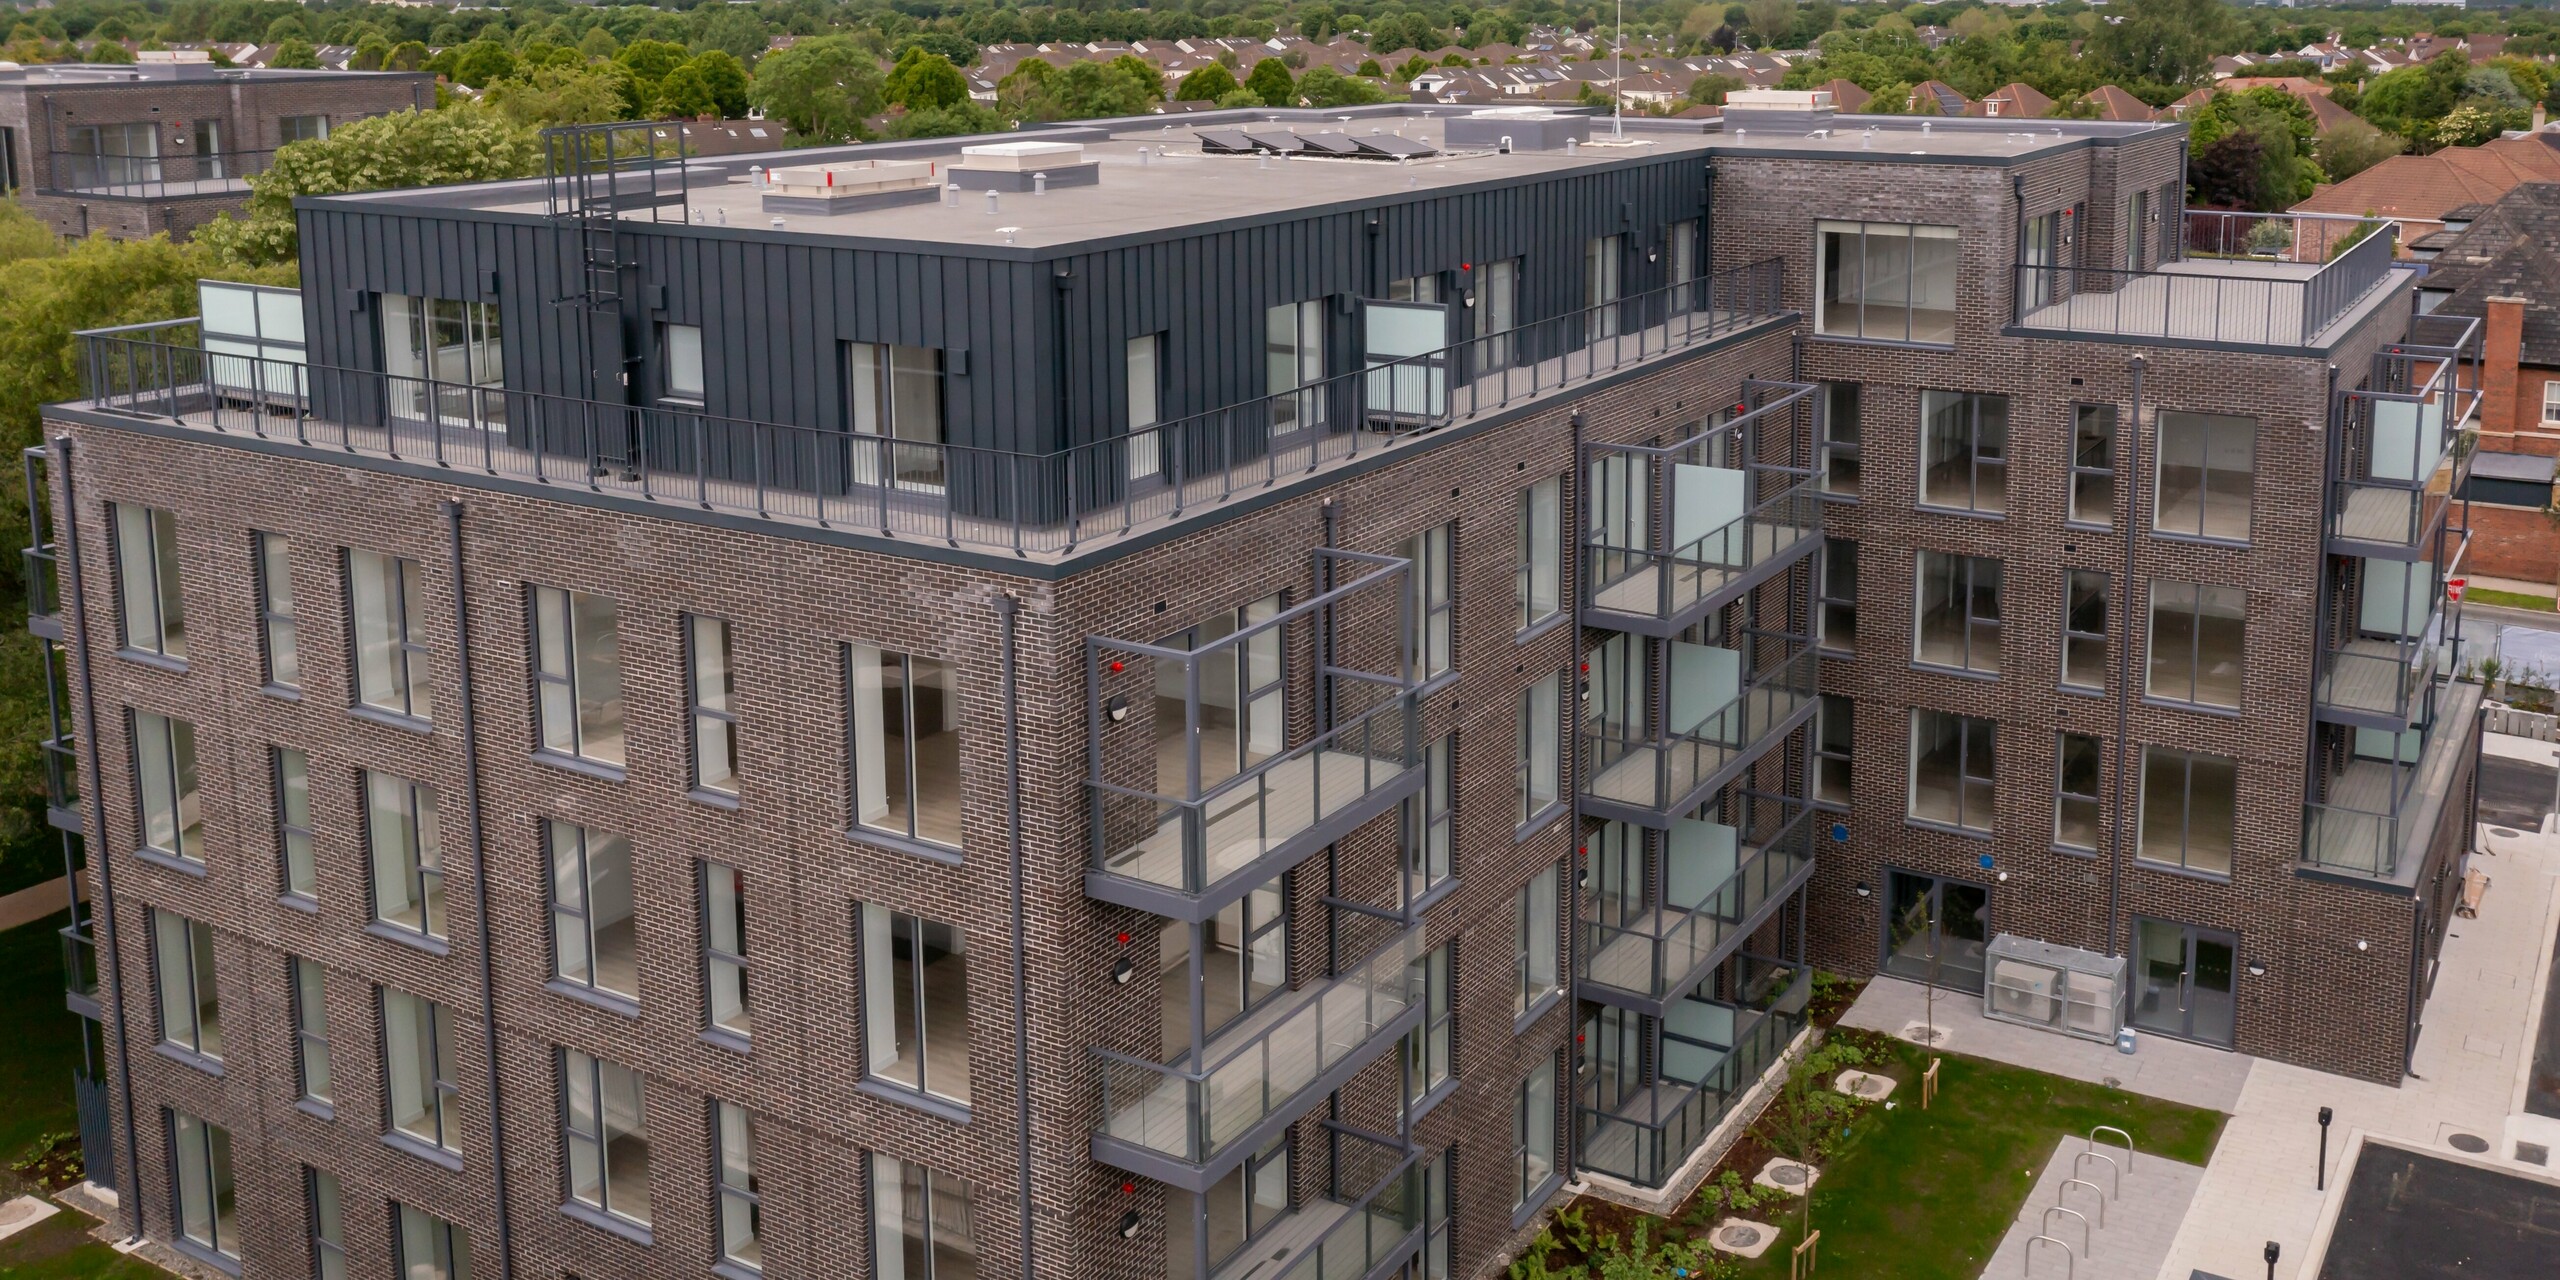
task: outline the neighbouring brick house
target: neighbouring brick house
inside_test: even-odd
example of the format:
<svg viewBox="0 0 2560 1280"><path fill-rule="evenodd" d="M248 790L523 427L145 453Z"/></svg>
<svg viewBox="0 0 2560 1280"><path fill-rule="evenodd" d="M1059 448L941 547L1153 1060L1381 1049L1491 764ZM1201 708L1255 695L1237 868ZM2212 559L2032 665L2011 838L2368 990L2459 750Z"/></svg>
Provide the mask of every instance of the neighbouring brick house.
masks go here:
<svg viewBox="0 0 2560 1280"><path fill-rule="evenodd" d="M2118 1023L2391 1083L2404 1069L2468 827L2474 689L2445 678L2443 576L2462 533L2450 438L2409 426L2476 361L2474 325L2415 316L2385 237L2305 278L2282 263L2183 264L2179 125L1879 118L1842 130L1816 95L1749 93L1716 122L1630 120L1622 147L1584 114L1403 106L1102 121L1008 136L804 150L752 182L743 156L515 184L305 199L300 294L209 288L202 338L90 334L90 368L159 371L46 410L37 633L61 648L71 716L47 746L87 783L53 810L95 850L71 1005L95 1026L82 1141L154 1241L243 1276L302 1275L317 1251L363 1274L638 1277L1495 1275L1567 1179L1635 1205L1673 1204L1712 1163L1801 1029L1812 968L1907 976L2110 1037ZM1995 957L2004 937L2122 957L2128 989L2073 1014Z"/></svg>
<svg viewBox="0 0 2560 1280"><path fill-rule="evenodd" d="M2478 575L2560 584L2560 532L2543 513L2552 501L2553 458L2560 457L2560 180L2522 183L2480 210L2441 243L2420 286L2420 307L2433 314L2478 320L2483 324L2478 457L2472 481L2473 545L2468 567Z"/></svg>

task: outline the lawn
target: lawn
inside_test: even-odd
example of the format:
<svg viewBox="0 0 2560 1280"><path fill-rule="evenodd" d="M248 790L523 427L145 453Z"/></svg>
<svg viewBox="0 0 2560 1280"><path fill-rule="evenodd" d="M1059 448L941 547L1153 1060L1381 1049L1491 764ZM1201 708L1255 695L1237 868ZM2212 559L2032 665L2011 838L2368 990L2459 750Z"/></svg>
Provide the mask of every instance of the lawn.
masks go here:
<svg viewBox="0 0 2560 1280"><path fill-rule="evenodd" d="M77 1131L72 1079L81 1062L80 1021L64 1007L59 930L68 923L67 913L0 933L0 1182L41 1137Z"/></svg>
<svg viewBox="0 0 2560 1280"><path fill-rule="evenodd" d="M2464 600L2486 606L2545 612L2555 611L2555 598L2550 596L2498 590L2474 586L2464 592Z"/></svg>
<svg viewBox="0 0 2560 1280"><path fill-rule="evenodd" d="M171 1280L170 1273L141 1260L121 1254L88 1235L99 1223L67 1208L35 1226L0 1241L0 1280Z"/></svg>

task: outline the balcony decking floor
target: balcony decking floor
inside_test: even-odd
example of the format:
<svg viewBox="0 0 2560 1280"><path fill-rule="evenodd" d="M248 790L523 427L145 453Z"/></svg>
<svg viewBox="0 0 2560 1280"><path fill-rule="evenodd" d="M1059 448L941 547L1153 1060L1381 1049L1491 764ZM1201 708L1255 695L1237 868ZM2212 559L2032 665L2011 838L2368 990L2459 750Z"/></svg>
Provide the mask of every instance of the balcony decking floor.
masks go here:
<svg viewBox="0 0 2560 1280"><path fill-rule="evenodd" d="M1819 532L1818 528L1752 521L1749 532L1749 551L1738 565L1678 563L1668 568L1668 605L1665 601L1664 566L1652 562L1594 590L1594 609L1641 617L1660 617L1680 611L1715 593L1756 566L1782 554L1800 541Z"/></svg>
<svg viewBox="0 0 2560 1280"><path fill-rule="evenodd" d="M2337 654L2325 659L2315 698L2320 703L2348 710L2385 714L2400 711L2409 668L2400 661L2400 648L2388 640L2359 638L2342 645Z"/></svg>
<svg viewBox="0 0 2560 1280"><path fill-rule="evenodd" d="M1327 750L1283 760L1266 770L1258 784L1247 783L1206 810L1203 843L1204 879L1197 886L1184 883L1183 822L1178 814L1160 822L1147 838L1120 850L1105 861L1106 871L1185 892L1196 892L1244 867L1279 844L1396 780L1409 766L1397 761Z"/></svg>
<svg viewBox="0 0 2560 1280"><path fill-rule="evenodd" d="M1637 808L1660 809L1678 800L1757 741L1757 731L1751 739L1731 744L1686 739L1666 749L1648 745L1631 748L1627 754L1598 772L1587 789L1588 795ZM1743 723L1761 730L1796 711L1810 696L1794 689L1772 688L1765 685L1744 694L1737 707L1724 713L1729 717L1739 711ZM1657 782L1667 777L1667 781L1657 793ZM1659 760L1667 774L1657 772Z"/></svg>

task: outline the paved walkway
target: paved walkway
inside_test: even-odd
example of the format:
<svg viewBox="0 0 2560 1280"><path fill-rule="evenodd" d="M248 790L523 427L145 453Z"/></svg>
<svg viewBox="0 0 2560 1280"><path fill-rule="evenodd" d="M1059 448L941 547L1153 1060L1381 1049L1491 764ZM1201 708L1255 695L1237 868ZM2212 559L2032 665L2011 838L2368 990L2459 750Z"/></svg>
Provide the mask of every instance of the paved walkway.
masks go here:
<svg viewBox="0 0 2560 1280"><path fill-rule="evenodd" d="M1941 991L1934 1005L1940 1048L2087 1082L2106 1084L2144 1095L2225 1112L2235 1110L2254 1059L2192 1043L2138 1036L2138 1053L2124 1056L2110 1042L2104 1044L1984 1017L1981 997ZM1841 1020L1842 1024L1894 1035L1924 1019L1924 985L1881 976L1872 982Z"/></svg>
<svg viewBox="0 0 2560 1280"><path fill-rule="evenodd" d="M2116 1189L2101 1161L2077 1159L2089 1146L2085 1138L2066 1136L2059 1141L2013 1226L1984 1269L1983 1277L2086 1280L2153 1280L2169 1249L2206 1170L2138 1153ZM2096 1192L2075 1184L2065 1196L2061 1189L2077 1167L2085 1168L2078 1176L2100 1189ZM2049 1243L2035 1245L2033 1258L2026 1257L2030 1239L2045 1233L2062 1242L2063 1249ZM2086 1217L2087 1232L2067 1214L2047 1213L2057 1203ZM2121 1149L2102 1143L2096 1150L2121 1165L2125 1160ZM2063 1259L2064 1247L2073 1255L2069 1264ZM2103 1212L2094 1203L2104 1194Z"/></svg>

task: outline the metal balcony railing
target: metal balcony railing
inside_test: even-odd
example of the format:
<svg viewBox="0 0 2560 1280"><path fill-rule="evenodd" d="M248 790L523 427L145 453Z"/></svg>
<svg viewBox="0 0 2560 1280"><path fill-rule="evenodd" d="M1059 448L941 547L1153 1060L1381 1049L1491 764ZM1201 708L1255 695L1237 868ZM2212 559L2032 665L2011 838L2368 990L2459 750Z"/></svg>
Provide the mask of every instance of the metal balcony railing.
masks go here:
<svg viewBox="0 0 2560 1280"><path fill-rule="evenodd" d="M275 150L238 150L141 156L116 155L73 151L49 152L49 171L42 190L94 197L156 200L192 196L245 194L248 189L247 179L272 167Z"/></svg>
<svg viewBox="0 0 2560 1280"><path fill-rule="evenodd" d="M1785 984L1768 992L1766 998L1731 1006L1737 1023L1732 1045L1706 1063L1694 1078L1681 1078L1665 1066L1650 1085L1635 1086L1630 1097L1607 1099L1600 1092L1608 1071L1590 1070L1576 1092L1581 1135L1576 1161L1580 1166L1644 1187L1660 1187L1783 1055L1801 1028L1810 993L1810 968L1797 964L1769 972L1790 974Z"/></svg>
<svg viewBox="0 0 2560 1280"><path fill-rule="evenodd" d="M2301 863L2309 869L2386 881L2402 881L2418 873L2448 798L2454 772L2471 751L2480 690L2475 686L2448 681L2436 687L2437 702L2433 722L2405 731L2400 739L2415 743L2397 759L2352 754L2314 777L2314 798L2306 804Z"/></svg>
<svg viewBox="0 0 2560 1280"><path fill-rule="evenodd" d="M83 833L84 826L75 740L67 730L59 736L40 740L38 744L46 769L48 821L52 826L75 834Z"/></svg>
<svg viewBox="0 0 2560 1280"><path fill-rule="evenodd" d="M2342 551L2407 559L2423 554L2463 488L2477 435L2476 419L2480 403L2480 325L2476 319L2422 315L2412 320L2409 340L2375 354L2364 386L2347 390L2340 399L2340 436L2331 453L2330 541Z"/></svg>
<svg viewBox="0 0 2560 1280"><path fill-rule="evenodd" d="M1323 1136L1332 1153L1323 1192L1305 1200L1252 1240L1213 1273L1213 1280L1362 1280L1418 1249L1425 1224L1421 1151L1328 1123Z"/></svg>
<svg viewBox="0 0 2560 1280"><path fill-rule="evenodd" d="M1585 807L1655 826L1691 808L1742 765L1774 743L1814 705L1819 658L1809 646L1755 678L1752 682L1686 723L1674 724L1662 733L1629 732L1588 725L1579 731Z"/></svg>
<svg viewBox="0 0 2560 1280"><path fill-rule="evenodd" d="M1666 901L1623 923L1583 920L1583 944L1578 953L1584 983L1623 992L1651 1005L1696 988L1710 969L1746 942L1769 908L1783 901L1809 878L1813 865L1812 811L1801 810L1774 833L1739 845L1735 870L1693 901Z"/></svg>
<svg viewBox="0 0 2560 1280"><path fill-rule="evenodd" d="M2018 264L2014 269L2015 325L2030 332L2109 335L2175 341L2199 341L2263 347L2306 347L2391 278L2397 225L2387 220L2361 220L2364 231L2339 233L2328 256L2303 259L2276 253L2215 258L2195 254L2148 271L2073 265Z"/></svg>
<svg viewBox="0 0 2560 1280"><path fill-rule="evenodd" d="M96 942L91 935L89 922L80 921L59 930L67 1006L74 1012L94 1020L100 1017L100 973Z"/></svg>
<svg viewBox="0 0 2560 1280"><path fill-rule="evenodd" d="M50 542L22 548L22 579L25 585L29 629L32 634L59 641L63 634L55 548Z"/></svg>
<svg viewBox="0 0 2560 1280"><path fill-rule="evenodd" d="M327 452L397 460L841 530L1033 556L1064 556L1091 542L1161 525L1315 471L1398 446L1418 433L1476 420L1784 316L1777 258L1339 374L1292 389L1049 453L1034 454L740 419L664 405L632 405L204 351L191 319L81 333L88 399L79 407Z"/></svg>

